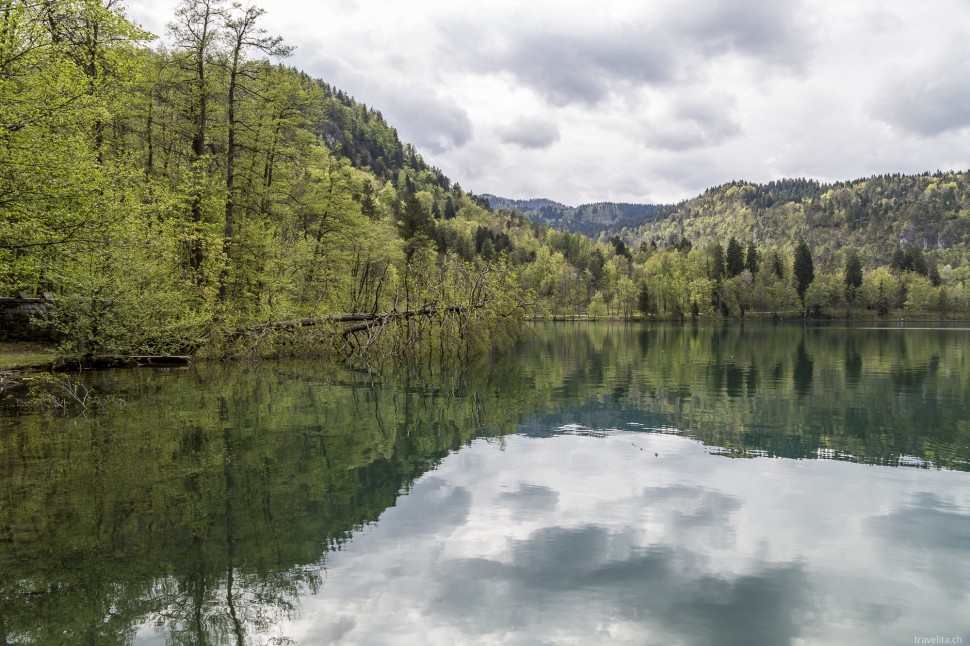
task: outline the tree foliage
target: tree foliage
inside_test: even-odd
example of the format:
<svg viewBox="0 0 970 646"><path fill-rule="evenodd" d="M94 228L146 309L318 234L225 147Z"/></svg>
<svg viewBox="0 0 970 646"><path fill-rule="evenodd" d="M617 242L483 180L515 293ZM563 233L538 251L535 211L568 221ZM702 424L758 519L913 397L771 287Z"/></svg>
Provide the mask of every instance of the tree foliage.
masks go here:
<svg viewBox="0 0 970 646"><path fill-rule="evenodd" d="M375 111L340 90L280 63L289 48L261 28L262 10L214 0L182 0L170 24L171 46L150 48L151 36L127 21L116 1L0 2L0 292L51 292L60 304L51 322L69 349L88 354L206 351L250 356L309 352L279 321L336 320L347 313L381 315L385 325L349 333L339 326L318 325L306 338L327 351L371 354L431 347L426 339L439 337L452 348L481 348L490 334L502 338L526 312L538 316L596 315L669 318L798 314L814 271L829 285L843 258L835 231L852 231L847 241L863 261L850 277L858 286L846 305L814 294L817 314L875 316L901 310L935 316L960 315L968 308L964 174L894 176L833 185L791 180L762 186L736 182L679 205L639 210L632 205L600 204L574 211L584 221L628 223L596 239L531 221L520 209L559 209L552 203L521 204L475 196L431 166ZM869 239L876 230L898 250L898 258Z"/></svg>

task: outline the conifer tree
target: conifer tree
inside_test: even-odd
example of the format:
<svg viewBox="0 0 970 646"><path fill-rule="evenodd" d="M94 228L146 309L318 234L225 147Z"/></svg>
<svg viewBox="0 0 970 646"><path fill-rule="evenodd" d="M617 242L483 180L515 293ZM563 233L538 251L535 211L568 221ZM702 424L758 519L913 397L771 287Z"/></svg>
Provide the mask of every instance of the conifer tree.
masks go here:
<svg viewBox="0 0 970 646"><path fill-rule="evenodd" d="M804 240L800 240L795 250L793 265L793 273L796 280L796 286L799 296L804 299L805 292L814 279L814 269L812 255L808 246Z"/></svg>
<svg viewBox="0 0 970 646"><path fill-rule="evenodd" d="M745 256L745 268L753 275L757 273L760 265L760 256L754 243L750 242L747 246Z"/></svg>
<svg viewBox="0 0 970 646"><path fill-rule="evenodd" d="M857 289L862 286L863 279L862 262L856 249L850 249L847 253L845 260L845 283L847 288L852 289Z"/></svg>
<svg viewBox="0 0 970 646"><path fill-rule="evenodd" d="M726 255L726 263L727 275L730 279L740 274L744 269L744 263L743 250L739 242L732 236L728 243Z"/></svg>

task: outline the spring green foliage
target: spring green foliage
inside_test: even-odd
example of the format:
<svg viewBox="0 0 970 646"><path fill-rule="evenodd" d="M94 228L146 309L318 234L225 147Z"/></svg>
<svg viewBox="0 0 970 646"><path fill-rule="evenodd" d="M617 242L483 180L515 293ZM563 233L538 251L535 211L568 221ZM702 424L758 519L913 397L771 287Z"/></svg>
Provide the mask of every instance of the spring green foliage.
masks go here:
<svg viewBox="0 0 970 646"><path fill-rule="evenodd" d="M857 250L864 276L852 299L820 287L811 294L814 315L962 317L970 313L966 176L962 174L895 176L830 186L799 180L758 186L735 182L677 206L639 210L633 205L600 204L575 211L582 221L625 222L630 226L593 239L528 220L514 203L485 200L461 189L400 138L378 111L358 103L344 92L280 63L289 50L284 40L262 30L262 11L217 0L182 0L170 26L172 48L151 47L152 37L124 19L115 0L28 2L0 0L0 294L53 292L60 304L49 324L61 333L69 350L90 354L206 353L270 357L318 350L371 356L412 350L469 353L512 335L524 316L581 315L672 318L803 314L809 286L795 264L794 234L805 239L821 286L845 281L843 244ZM347 313L393 314L361 329L326 323ZM274 327L275 322L314 320L314 328ZM555 208L541 200L529 208Z"/></svg>
<svg viewBox="0 0 970 646"><path fill-rule="evenodd" d="M798 297L809 289L805 249L812 258L812 275L826 283L849 280L858 286L853 293L840 296L819 287L810 315L869 318L887 316L966 318L970 314L968 284L970 272L970 174L963 172L940 172L909 176L895 174L827 185L809 180L784 180L761 185L738 181L711 189L695 199L653 210L636 225L624 215L645 211L626 204L623 209L594 205L571 208L540 200L515 202L493 197L493 203L512 205L539 221L574 231L586 231L603 241L621 240L639 253L634 255L631 276L643 284L667 283L662 290L649 290L655 304L653 317L682 317L684 304L693 301L697 283L691 288L691 278L705 277L716 284L709 297L710 309L698 301L700 315L709 310L714 315L768 314L794 317L804 311ZM805 241L798 273L794 272L796 243ZM749 241L741 255L738 248L725 250L731 239ZM859 263L846 278L846 258L853 253ZM707 255L691 263L690 248L705 248ZM687 268L674 254L687 255ZM649 259L658 253L667 257L660 262ZM909 289L920 293L918 298L909 298ZM750 278L742 277L740 259ZM929 288L915 276L929 278ZM679 266L680 275L670 269Z"/></svg>
<svg viewBox="0 0 970 646"><path fill-rule="evenodd" d="M651 305L634 309L658 318L764 316L965 318L970 315L970 216L970 178L967 173L940 173L915 176L891 175L827 186L806 180L787 180L759 186L738 181L709 191L635 227L601 225L598 239L609 242L616 255L618 239L634 251L625 276L646 290ZM575 275L561 280L556 313L567 309L581 311L576 294L602 292L610 315L623 315L622 302L616 306L611 298L620 291L602 284L620 278L616 273L598 273L575 249L583 245L572 242L563 245L565 260L575 268ZM537 200L520 203L523 209L559 226L578 227L572 220L547 218L554 206ZM550 240L572 240L573 233L548 233ZM540 295L553 295L548 286ZM839 283L853 287L833 289Z"/></svg>
<svg viewBox="0 0 970 646"><path fill-rule="evenodd" d="M370 338L365 346L414 347L414 339L436 333L456 349L477 350L486 337L506 335L520 318L528 295L508 276L509 218L493 214L420 158L377 113L328 85L273 62L290 53L282 39L264 33L261 10L213 0L182 0L170 25L173 49L147 48L151 37L126 21L113 1L25 3L11 0L0 6L0 293L53 292L58 298L57 312L49 323L62 334L68 349L84 353L155 353L196 350L237 351L246 339L233 331L264 322L326 317L349 312L450 311L452 322L429 315L404 319L383 345ZM316 340L352 352L363 344L335 327Z"/></svg>

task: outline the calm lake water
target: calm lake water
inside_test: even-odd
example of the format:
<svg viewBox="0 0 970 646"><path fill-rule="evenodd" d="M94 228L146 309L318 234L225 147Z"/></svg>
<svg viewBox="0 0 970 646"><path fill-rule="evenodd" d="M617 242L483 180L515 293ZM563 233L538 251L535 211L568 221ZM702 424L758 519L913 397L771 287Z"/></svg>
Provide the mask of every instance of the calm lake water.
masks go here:
<svg viewBox="0 0 970 646"><path fill-rule="evenodd" d="M72 418L40 415L0 416L0 644L752 644L913 644L922 639L970 639L970 329L569 324L544 326L508 354L463 367L424 366L380 376L307 362L195 366L186 369L114 371L86 375L87 384L126 401L124 409Z"/></svg>

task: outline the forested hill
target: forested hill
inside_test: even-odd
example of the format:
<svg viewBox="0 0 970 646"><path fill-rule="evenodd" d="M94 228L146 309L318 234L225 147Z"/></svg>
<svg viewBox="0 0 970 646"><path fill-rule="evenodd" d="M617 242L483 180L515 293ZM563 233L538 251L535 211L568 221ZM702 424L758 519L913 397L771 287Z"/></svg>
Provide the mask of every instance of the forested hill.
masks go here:
<svg viewBox="0 0 970 646"><path fill-rule="evenodd" d="M933 255L940 263L956 266L966 263L970 249L970 175L966 172L936 172L917 175L891 174L832 184L823 184L805 179L785 180L763 184L735 182L714 188L682 204L667 217L635 227L617 227L609 231L609 235L620 235L632 244L644 242L675 242L683 237L702 245L715 239L726 240L732 236L757 243L783 244L800 238L806 241L821 262L837 262L844 247L851 247L860 251L868 266L888 265L898 247L916 246Z"/></svg>
<svg viewBox="0 0 970 646"><path fill-rule="evenodd" d="M869 267L891 264L893 255L900 247L917 246L945 265L958 266L970 259L970 173L939 172L914 175L890 174L831 184L805 179L789 179L760 184L738 181L709 189L701 195L676 205L596 204L567 207L545 200L518 201L486 196L494 207L516 208L536 222L606 240L617 236L634 249L642 244L677 246L684 240L701 247L733 237L740 241L782 247L792 245L799 239L805 239L821 263L840 263L842 248L856 248Z"/></svg>
<svg viewBox="0 0 970 646"><path fill-rule="evenodd" d="M323 350L363 358L396 356L416 350L467 354L515 334L525 316L574 315L663 318L745 316L745 312L884 317L900 310L926 316L970 316L967 176L963 172L881 177L825 187L804 179L758 186L736 181L676 206L597 204L574 208L543 201L507 204L473 195L431 166L375 111L325 82L280 63L289 54L284 40L261 31L262 10L218 0L180 0L173 17L169 47L151 46L151 36L124 18L112 1L7 2L0 17L0 296L48 293L57 303L47 323L70 350L87 354L205 352L218 356L275 356ZM589 232L599 238L543 226L542 222Z"/></svg>
<svg viewBox="0 0 970 646"><path fill-rule="evenodd" d="M53 0L45 3L8 2L0 14L0 291L0 296L48 293L58 302L49 324L70 349L85 353L142 353L209 350L222 354L273 352L273 330L311 322L319 332L316 342L341 352L392 354L427 341L432 318L441 350L492 335L520 320L524 291L498 257L513 252L510 231L518 227L518 258L534 257L539 240L519 217L493 214L484 203L433 168L380 115L337 88L280 63L290 52L284 41L261 30L262 10L218 0L181 0L172 18L169 47L151 47L152 36L127 20L114 2ZM351 312L353 325L336 325ZM379 333L403 328L405 336Z"/></svg>
<svg viewBox="0 0 970 646"><path fill-rule="evenodd" d="M634 229L662 218L676 210L676 205L663 205L601 202L571 207L546 199L515 200L487 194L482 195L494 209L514 209L529 217L534 222L557 229L584 234L594 239L602 236L611 237L623 229Z"/></svg>

